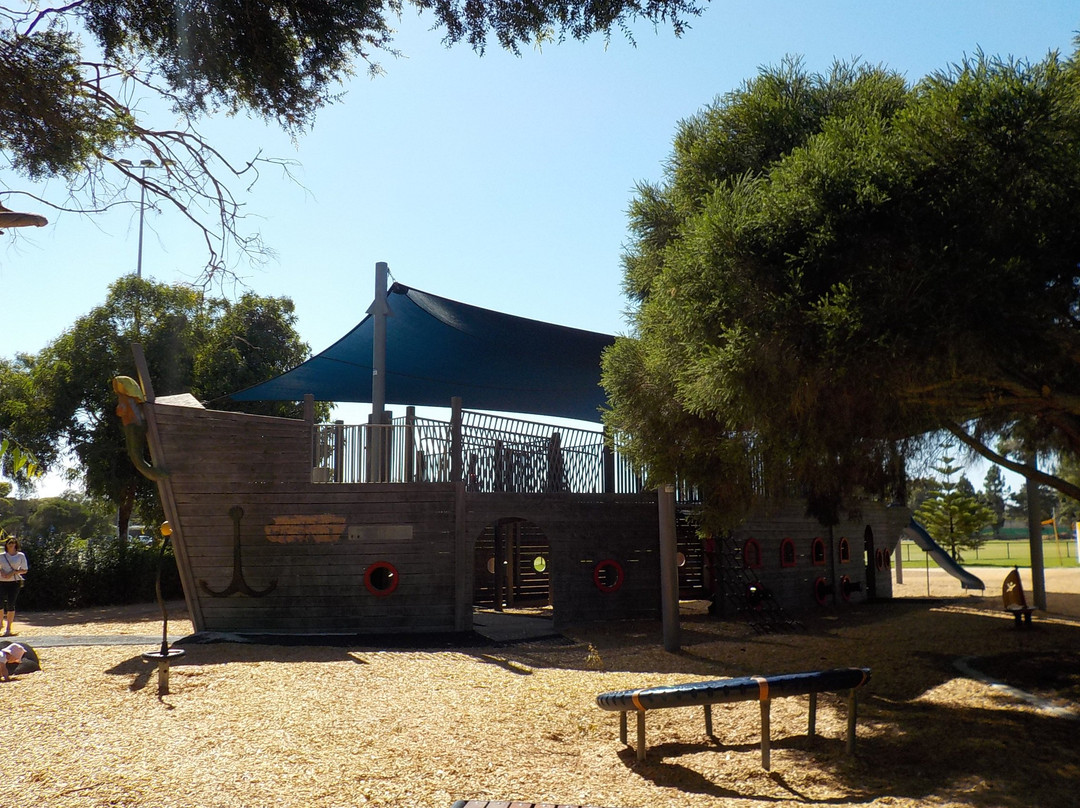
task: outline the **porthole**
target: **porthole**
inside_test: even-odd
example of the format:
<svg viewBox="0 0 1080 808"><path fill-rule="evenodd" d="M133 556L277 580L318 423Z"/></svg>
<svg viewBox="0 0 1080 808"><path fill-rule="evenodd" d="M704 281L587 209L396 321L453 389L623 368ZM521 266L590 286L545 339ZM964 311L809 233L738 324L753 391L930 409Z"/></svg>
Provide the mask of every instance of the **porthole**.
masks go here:
<svg viewBox="0 0 1080 808"><path fill-rule="evenodd" d="M840 578L840 590L841 596L845 602L850 600L851 591L855 591L859 588L858 585L853 585L849 577L845 575Z"/></svg>
<svg viewBox="0 0 1080 808"><path fill-rule="evenodd" d="M850 545L849 541L846 537L842 537L839 541L838 550L839 559L840 563L846 564L850 562L851 555L850 550Z"/></svg>
<svg viewBox="0 0 1080 808"><path fill-rule="evenodd" d="M547 567L547 560L542 556L536 556L534 559L532 564L534 571L541 573L545 572Z"/></svg>
<svg viewBox="0 0 1080 808"><path fill-rule="evenodd" d="M781 567L792 567L796 565L796 554L794 542L789 537L782 540L780 547L780 561Z"/></svg>
<svg viewBox="0 0 1080 808"><path fill-rule="evenodd" d="M595 564L593 576L595 585L601 592L609 593L617 591L622 585L624 581L624 571L619 562L612 559L606 559Z"/></svg>
<svg viewBox="0 0 1080 808"><path fill-rule="evenodd" d="M393 593L398 586L400 579L398 571L391 563L381 561L372 564L365 570L364 580L365 586L370 593L376 596L387 596Z"/></svg>
<svg viewBox="0 0 1080 808"><path fill-rule="evenodd" d="M811 546L811 556L812 564L817 565L824 565L826 561L825 545L823 540L820 537L813 539Z"/></svg>
<svg viewBox="0 0 1080 808"><path fill-rule="evenodd" d="M761 568L761 551L759 543L754 538L750 538L745 541L743 548L743 560L745 568L753 569Z"/></svg>
<svg viewBox="0 0 1080 808"><path fill-rule="evenodd" d="M829 593L829 587L825 577L818 577L814 583L814 597L818 604L823 606L827 604Z"/></svg>
<svg viewBox="0 0 1080 808"><path fill-rule="evenodd" d="M877 570L883 570L885 567L884 553L882 549L878 548L875 552L875 566Z"/></svg>

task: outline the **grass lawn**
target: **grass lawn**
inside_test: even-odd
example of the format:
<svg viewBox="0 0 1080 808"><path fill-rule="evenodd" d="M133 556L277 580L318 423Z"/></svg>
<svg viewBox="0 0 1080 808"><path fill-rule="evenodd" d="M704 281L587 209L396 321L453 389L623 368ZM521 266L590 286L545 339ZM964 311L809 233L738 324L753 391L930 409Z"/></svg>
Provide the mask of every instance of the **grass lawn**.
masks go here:
<svg viewBox="0 0 1080 808"><path fill-rule="evenodd" d="M970 566L1014 567L1029 568L1031 564L1031 555L1029 542L1025 539L1013 539L1009 540L989 540L977 550L963 550L961 563ZM1044 567L1049 568L1074 568L1078 566L1076 541L1072 536L1056 542L1052 539L1043 541ZM901 541L904 563L921 563L924 553L914 542Z"/></svg>

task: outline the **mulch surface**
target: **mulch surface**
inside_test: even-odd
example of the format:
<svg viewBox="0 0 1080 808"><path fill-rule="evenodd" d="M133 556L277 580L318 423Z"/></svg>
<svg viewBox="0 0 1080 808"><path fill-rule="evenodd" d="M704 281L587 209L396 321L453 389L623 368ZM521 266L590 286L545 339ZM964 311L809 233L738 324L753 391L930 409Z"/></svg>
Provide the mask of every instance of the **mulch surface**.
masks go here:
<svg viewBox="0 0 1080 808"><path fill-rule="evenodd" d="M41 649L42 670L0 685L7 727L1 804L6 808L137 806L321 808L384 806L447 808L460 799L618 808L795 805L1005 808L1075 806L1080 788L1080 615L1054 611L1054 603L1080 603L1080 570L1074 591L1051 591L1051 614L1037 614L1032 629L1017 629L994 596L935 595L816 611L802 617L804 631L757 636L742 623L716 621L687 603L679 653L664 652L659 622L633 621L571 627L562 638L506 645L430 648L359 645L184 644L185 656L170 667L168 695L159 694L156 667L142 659L139 646L102 644ZM819 697L816 739L806 738L806 698L776 699L772 706L772 772L760 768L760 707L752 702L715 707L713 739L705 736L700 707L648 712L648 760L618 741L618 715L598 709L594 697L603 692L724 677L783 673L846 666L870 666L873 678L860 694L856 756L845 755L845 702L834 694ZM160 613L153 604L140 608L20 615L20 641L55 634L134 638L160 636ZM982 674L1054 702L1056 713L958 670L960 658ZM169 633L191 631L180 604L171 604Z"/></svg>

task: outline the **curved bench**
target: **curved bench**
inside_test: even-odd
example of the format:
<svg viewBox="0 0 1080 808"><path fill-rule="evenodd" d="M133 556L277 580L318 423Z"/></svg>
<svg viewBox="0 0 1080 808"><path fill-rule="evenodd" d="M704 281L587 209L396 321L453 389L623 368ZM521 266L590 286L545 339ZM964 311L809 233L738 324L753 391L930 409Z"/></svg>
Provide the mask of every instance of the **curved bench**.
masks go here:
<svg viewBox="0 0 1080 808"><path fill-rule="evenodd" d="M713 736L711 706L715 704L755 700L760 701L762 726L761 739L762 768L770 769L770 702L775 698L809 694L809 736L815 736L816 712L816 697L819 692L846 692L848 701L847 750L850 755L854 752L857 705L855 692L870 679L870 668L840 668L827 670L767 676L755 676L699 682L604 693L597 697L597 705L603 709L620 712L620 741L627 744L627 711L637 712L637 760L644 760L646 754L645 731L645 712L651 709L696 706L704 706L706 735Z"/></svg>

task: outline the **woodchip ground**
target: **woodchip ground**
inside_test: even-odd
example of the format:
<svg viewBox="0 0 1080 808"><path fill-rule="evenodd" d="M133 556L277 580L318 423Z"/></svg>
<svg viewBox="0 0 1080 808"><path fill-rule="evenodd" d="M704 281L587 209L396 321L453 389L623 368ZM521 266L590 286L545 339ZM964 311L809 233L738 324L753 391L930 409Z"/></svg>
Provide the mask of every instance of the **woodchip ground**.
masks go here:
<svg viewBox="0 0 1080 808"><path fill-rule="evenodd" d="M804 631L756 636L743 623L712 620L697 604L686 604L680 653L663 652L660 621L576 626L557 639L496 646L391 648L374 643L343 646L185 644L186 656L171 668L171 694L158 697L156 670L139 656L157 645L120 644L133 638L162 636L158 606L19 615L20 640L62 635L77 644L40 648L43 670L0 685L6 728L0 803L5 808L136 806L320 808L379 806L447 808L458 798L502 799L629 808L652 806L940 806L1065 808L1080 802L1080 569L1047 571L1048 614L1038 613L1032 630L1017 630L999 606L1002 571L974 570L988 583L985 597L965 596L954 579L910 565L893 601L807 613ZM649 758L642 763L618 739L618 715L598 709L594 697L604 691L721 677L812 670L838 666L870 666L873 678L860 697L857 750L854 758L844 755L844 705L838 696L821 696L815 740L806 738L806 698L778 699L772 705L772 772L760 767L758 704L742 703L714 708L714 738L705 737L700 708L662 710L648 713ZM180 604L170 604L170 635L192 631Z"/></svg>

